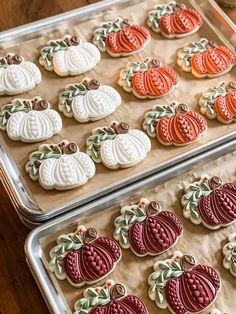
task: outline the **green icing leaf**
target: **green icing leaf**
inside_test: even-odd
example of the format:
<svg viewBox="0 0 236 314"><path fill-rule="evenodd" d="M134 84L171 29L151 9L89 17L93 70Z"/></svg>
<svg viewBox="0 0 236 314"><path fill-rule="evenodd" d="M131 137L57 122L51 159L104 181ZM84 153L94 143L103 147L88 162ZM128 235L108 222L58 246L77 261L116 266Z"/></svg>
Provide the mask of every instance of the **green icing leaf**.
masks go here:
<svg viewBox="0 0 236 314"><path fill-rule="evenodd" d="M190 61L193 55L194 55L197 53L201 53L207 51L208 41L204 41L200 40L201 41L190 43L189 43L186 45L179 51L178 56L180 60L183 60L186 66L186 67L190 67Z"/></svg>
<svg viewBox="0 0 236 314"><path fill-rule="evenodd" d="M161 5L158 5L152 10L148 13L148 17L147 22L149 26L150 27L154 30L152 31L158 32L159 30L160 21L163 15L169 14L168 15L173 13L175 9L175 5L174 7L173 3L170 3L166 5L165 4Z"/></svg>
<svg viewBox="0 0 236 314"><path fill-rule="evenodd" d="M132 79L135 74L135 73L140 72L145 72L148 70L149 66L148 67L148 62L135 62L128 64L128 66L127 67L123 69L122 74L122 80L124 84L128 89L132 87Z"/></svg>

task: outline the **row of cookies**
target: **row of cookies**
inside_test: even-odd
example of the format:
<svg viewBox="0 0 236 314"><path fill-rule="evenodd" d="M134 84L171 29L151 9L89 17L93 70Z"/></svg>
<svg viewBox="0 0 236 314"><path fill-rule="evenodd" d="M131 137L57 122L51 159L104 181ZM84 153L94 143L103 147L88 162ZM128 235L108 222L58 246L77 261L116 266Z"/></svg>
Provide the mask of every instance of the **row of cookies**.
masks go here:
<svg viewBox="0 0 236 314"><path fill-rule="evenodd" d="M182 221L171 211L161 209L160 205L154 201L150 202L143 198L139 203L122 207L120 214L115 220L113 237L117 242L110 238L104 237L99 237L95 229L79 226L75 233L59 236L56 245L50 251L49 269L61 280L67 279L74 287L80 287L86 284L93 284L111 273L121 258L121 251L119 245L124 249L129 249L140 258L148 255L155 256L163 253L175 245L183 233ZM197 313L209 307L214 301L221 287L220 277L214 269L205 265L196 265L195 259L189 255L183 255L177 251L172 258L164 261L159 261L154 264L154 272L149 277L148 282L150 286L149 293L150 299L154 301L158 307L163 308L168 307L171 313ZM235 184L222 182L218 177L209 177L205 175L198 181L190 184L184 189L182 200L183 212L185 217L190 218L192 222L196 224L203 223L207 228L216 229L233 223L236 219L235 204L236 188ZM223 264L225 268L230 270L231 274L236 276L235 252L236 248L236 238L234 233L229 236L229 242L223 247L224 260ZM85 302L84 298L77 302L75 306L76 313L81 314L83 310L94 313L100 313L101 309L114 300L113 298L104 303L96 302L92 303L91 297L96 295L89 295L89 302ZM146 313L143 309L138 311L135 306L133 314ZM191 216L185 214L191 211L195 212ZM222 202L222 199L229 199L228 203Z"/></svg>

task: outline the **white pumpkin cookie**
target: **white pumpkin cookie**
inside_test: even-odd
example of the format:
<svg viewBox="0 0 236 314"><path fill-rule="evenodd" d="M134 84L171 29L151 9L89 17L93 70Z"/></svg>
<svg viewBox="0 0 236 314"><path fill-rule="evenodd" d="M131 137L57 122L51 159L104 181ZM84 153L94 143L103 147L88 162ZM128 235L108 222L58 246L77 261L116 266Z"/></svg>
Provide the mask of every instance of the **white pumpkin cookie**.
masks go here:
<svg viewBox="0 0 236 314"><path fill-rule="evenodd" d="M236 277L236 233L234 232L235 233L231 233L228 238L228 242L223 248L223 253L224 257L223 264L224 268L230 271L231 274L235 277Z"/></svg>
<svg viewBox="0 0 236 314"><path fill-rule="evenodd" d="M129 129L129 125L124 122L119 123L115 121L108 126L92 129L92 135L86 140L87 148L87 154L97 163L102 163L108 168L112 169L125 168L133 166L144 160L147 154L151 149L151 143L147 135L143 132L139 130L135 129Z"/></svg>
<svg viewBox="0 0 236 314"><path fill-rule="evenodd" d="M65 116L70 118L74 117L78 122L83 123L90 121L95 121L103 118L113 113L121 103L121 98L119 94L115 89L110 86L106 85L102 85L99 81L92 79L84 79L83 81L77 84L73 84L67 85L64 91L60 94L59 99L59 109Z"/></svg>
<svg viewBox="0 0 236 314"><path fill-rule="evenodd" d="M66 35L63 39L51 40L46 47L41 50L41 55L39 61L41 65L45 67L45 69L49 71L53 71L60 76L79 75L91 70L95 67L98 62L100 62L101 56L99 51L96 46L88 42L83 42L79 37L68 35Z"/></svg>
<svg viewBox="0 0 236 314"><path fill-rule="evenodd" d="M80 152L78 146L73 143L69 143L66 139L57 144L44 144L40 146L38 151L35 151L30 154L29 159L26 165L26 172L28 172L31 179L35 181L39 181L40 185L45 189L50 190L54 189L59 190L68 190L85 184L89 179L95 175L95 166L92 160L87 154Z"/></svg>
<svg viewBox="0 0 236 314"><path fill-rule="evenodd" d="M56 110L50 109L50 104L46 101L37 96L32 99L15 99L10 103L5 105L1 108L0 115L0 129L6 131L9 138L16 141L18 140L29 143L38 142L47 139L60 132L62 128L62 121L60 116Z"/></svg>
<svg viewBox="0 0 236 314"><path fill-rule="evenodd" d="M33 89L36 85L40 83L42 78L41 73L37 66L33 62L25 61L23 57L13 53L9 53L4 57L0 57L0 96L5 94L10 95L14 95L22 93Z"/></svg>

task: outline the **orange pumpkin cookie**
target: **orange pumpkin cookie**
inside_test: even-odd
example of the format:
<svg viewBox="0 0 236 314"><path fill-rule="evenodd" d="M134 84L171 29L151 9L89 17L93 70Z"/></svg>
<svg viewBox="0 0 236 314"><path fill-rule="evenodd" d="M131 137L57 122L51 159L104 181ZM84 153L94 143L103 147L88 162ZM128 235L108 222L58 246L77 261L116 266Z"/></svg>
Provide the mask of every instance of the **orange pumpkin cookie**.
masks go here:
<svg viewBox="0 0 236 314"><path fill-rule="evenodd" d="M179 81L179 76L172 67L168 66L162 66L160 61L155 59L147 59L142 62L141 61L129 63L126 67L121 70L120 74L119 85L122 86L124 90L128 92L132 92L136 97L141 98L158 98L166 95L172 92L174 88L178 85Z"/></svg>
<svg viewBox="0 0 236 314"><path fill-rule="evenodd" d="M220 122L224 124L228 124L236 121L236 81L228 83L224 83L226 82L221 83L216 86L210 88L202 93L202 95L199 100L200 110L202 114L206 115L209 119L213 119L217 118Z"/></svg>
<svg viewBox="0 0 236 314"><path fill-rule="evenodd" d="M186 145L191 143L197 140L206 132L207 128L207 123L204 117L200 114L194 111L190 111L187 105L174 102L171 104L162 106L158 105L154 106L153 110L147 113L144 120L143 127L146 131L150 137L155 137L164 145Z"/></svg>
<svg viewBox="0 0 236 314"><path fill-rule="evenodd" d="M215 42L209 41L203 37L200 41L188 43L182 48L178 52L178 65L183 68L183 70L187 72L191 72L195 77L200 78L208 77L211 78L219 76L226 73L230 71L236 62L236 56L234 52L225 46L221 45L217 45Z"/></svg>
<svg viewBox="0 0 236 314"><path fill-rule="evenodd" d="M107 51L112 57L116 57L125 56L141 51L147 44L150 40L150 34L148 30L144 26L138 25L132 25L127 19L119 18L115 19L117 20L105 22L98 28L95 31L93 39L93 43L102 51Z"/></svg>

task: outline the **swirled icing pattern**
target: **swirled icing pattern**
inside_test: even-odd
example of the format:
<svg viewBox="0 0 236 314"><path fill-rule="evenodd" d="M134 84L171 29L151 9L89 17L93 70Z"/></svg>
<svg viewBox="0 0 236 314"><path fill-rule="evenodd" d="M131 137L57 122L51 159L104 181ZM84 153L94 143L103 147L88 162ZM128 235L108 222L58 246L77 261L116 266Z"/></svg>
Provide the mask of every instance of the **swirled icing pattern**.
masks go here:
<svg viewBox="0 0 236 314"><path fill-rule="evenodd" d="M45 69L49 71L53 71L60 76L77 75L82 74L92 69L99 63L101 58L100 53L96 46L88 42L82 42L79 38L74 36L66 35L63 39L53 40L48 43L48 46L44 47L41 51L41 55L39 61L41 65L45 67Z"/></svg>
<svg viewBox="0 0 236 314"><path fill-rule="evenodd" d="M14 95L29 91L35 87L36 85L40 83L42 78L41 73L37 66L33 62L25 61L23 57L16 55L12 53L8 53L5 57L0 58L0 96L5 94L10 95Z"/></svg>
<svg viewBox="0 0 236 314"><path fill-rule="evenodd" d="M82 314L86 313L95 314L115 314L113 313L122 314L148 314L148 310L142 301L136 296L127 294L126 287L121 284L113 282L112 280L107 280L103 287L89 288L84 291L83 298L76 301L74 307L75 311L74 314Z"/></svg>
<svg viewBox="0 0 236 314"><path fill-rule="evenodd" d="M115 121L109 126L101 128L94 129L91 136L87 140L87 151L86 149L87 154L91 156L94 161L98 163L102 162L105 166L111 169L125 168L133 166L140 162L144 159L151 148L151 143L148 137L141 131L134 129L130 130L128 125L125 122L119 123Z"/></svg>
<svg viewBox="0 0 236 314"><path fill-rule="evenodd" d="M130 248L137 256L144 256L148 254L153 255L157 255L162 253L172 247L177 242L179 237L182 235L183 229L182 224L178 217L173 213L169 211L161 211L160 205L156 202L150 202L144 198L136 205L126 206L121 209L121 215L115 219L115 230L113 235L123 248Z"/></svg>
<svg viewBox="0 0 236 314"><path fill-rule="evenodd" d="M111 56L116 57L132 54L141 50L146 46L150 39L150 35L148 31L144 26L138 25L132 25L127 19L117 18L116 20L107 22L102 24L99 28L95 30L95 34L93 40L94 44L98 46L101 51L107 51Z"/></svg>
<svg viewBox="0 0 236 314"><path fill-rule="evenodd" d="M149 294L150 298L155 301L158 307L163 308L168 307L172 313L179 314L198 313L206 309L214 302L221 287L221 281L219 276L213 268L207 265L199 264L196 265L195 259L190 255L184 255L180 252L176 252L172 258L168 260L157 262L154 266L154 273L150 274L149 281L150 287Z"/></svg>
<svg viewBox="0 0 236 314"><path fill-rule="evenodd" d="M162 66L159 60L152 59L147 59L142 62L137 62L129 63L125 68L121 70L119 84L128 92L133 92L134 95L140 98L158 98L166 95L172 92L174 88L178 85L179 81L179 77L177 73L172 67L166 66Z"/></svg>
<svg viewBox="0 0 236 314"><path fill-rule="evenodd" d="M95 121L103 118L113 113L121 103L121 98L119 93L115 89L110 86L106 85L101 85L99 81L86 79L80 83L67 86L64 91L60 94L59 99L59 110L63 112L66 117L74 117L78 122L83 123L90 121Z"/></svg>
<svg viewBox="0 0 236 314"><path fill-rule="evenodd" d="M183 3L177 3L174 1L172 1L168 4L157 5L154 9L149 12L147 22L150 28L151 27L153 31L162 33L162 35L168 38L178 38L182 37L187 36L194 33L198 31L202 24L202 19L199 13L195 9L186 7Z"/></svg>
<svg viewBox="0 0 236 314"><path fill-rule="evenodd" d="M236 56L234 52L225 46L219 45L206 39L201 39L200 41L186 44L183 48L179 50L178 55L178 63L185 71L189 72L191 71L193 75L200 78L209 77L215 77L230 71L236 62Z"/></svg>
<svg viewBox="0 0 236 314"><path fill-rule="evenodd" d="M59 190L68 190L82 185L95 175L95 166L92 160L87 154L80 152L78 146L65 140L57 144L44 144L40 146L38 151L32 152L26 165L26 170L29 174L30 178L35 181L39 181L40 185L45 189L50 190L54 189Z"/></svg>
<svg viewBox="0 0 236 314"><path fill-rule="evenodd" d="M62 121L60 115L54 110L50 108L50 104L39 97L36 97L32 99L14 99L11 103L6 105L1 108L0 115L0 128L6 131L9 138L13 140L19 140L30 143L34 142L38 142L47 139L60 132L62 128Z"/></svg>
<svg viewBox="0 0 236 314"><path fill-rule="evenodd" d="M143 127L151 137L156 137L162 144L167 145L184 145L189 144L197 140L206 132L207 128L207 123L204 117L200 114L194 111L190 111L186 105L175 102L168 106L155 106L152 111L148 112L145 116Z"/></svg>
<svg viewBox="0 0 236 314"><path fill-rule="evenodd" d="M197 224L202 223L210 229L217 229L223 226L226 226L232 223L236 220L236 185L232 183L223 183L221 179L215 176L211 177L203 175L200 180L190 184L185 188L183 197L182 198L183 212L185 217L190 219L193 223Z"/></svg>
<svg viewBox="0 0 236 314"><path fill-rule="evenodd" d="M217 118L221 123L228 124L236 120L236 82L231 82L227 84L223 82L215 86L210 88L206 91L203 92L201 98L200 96L199 102L201 113L205 114L208 118L213 119Z"/></svg>
<svg viewBox="0 0 236 314"><path fill-rule="evenodd" d="M55 273L56 277L61 280L66 279L75 287L79 287L85 284L90 284L100 280L112 272L121 257L121 251L117 243L113 239L106 237L99 237L96 230L92 228L87 228L84 226L79 226L75 233L60 236L57 240L57 245L50 250L50 270Z"/></svg>

